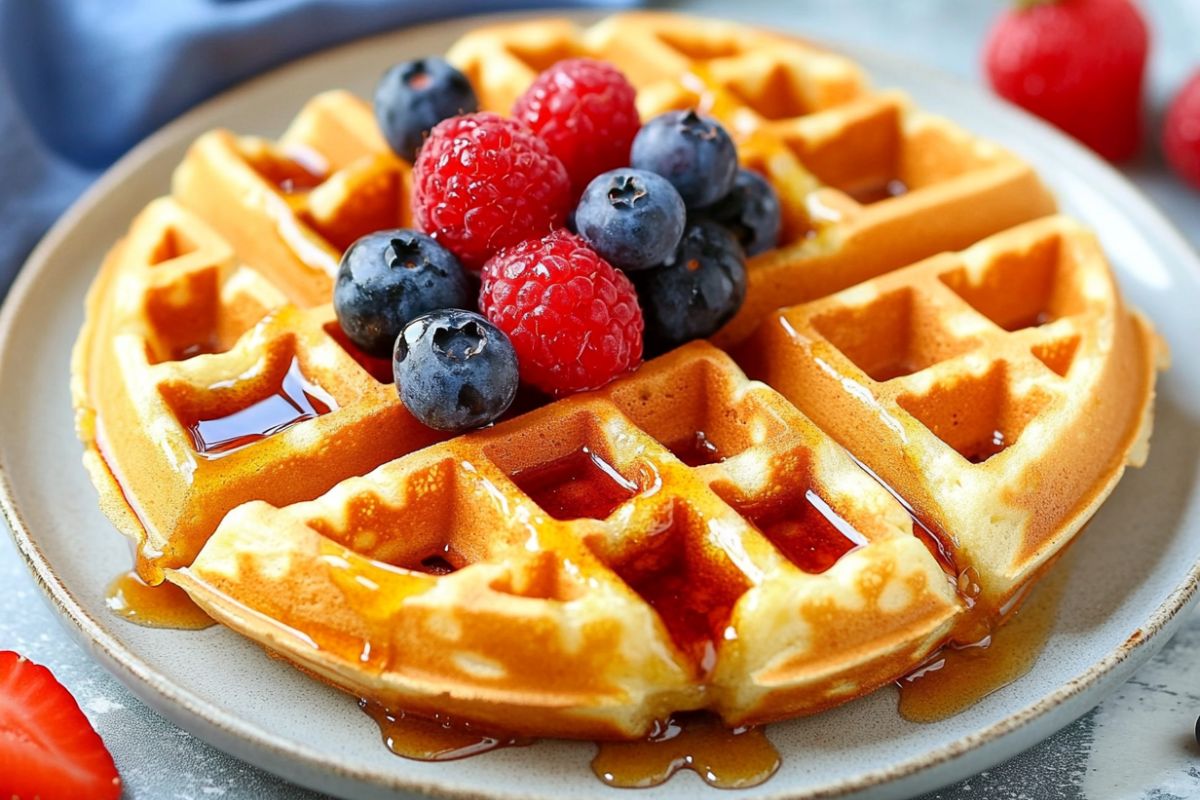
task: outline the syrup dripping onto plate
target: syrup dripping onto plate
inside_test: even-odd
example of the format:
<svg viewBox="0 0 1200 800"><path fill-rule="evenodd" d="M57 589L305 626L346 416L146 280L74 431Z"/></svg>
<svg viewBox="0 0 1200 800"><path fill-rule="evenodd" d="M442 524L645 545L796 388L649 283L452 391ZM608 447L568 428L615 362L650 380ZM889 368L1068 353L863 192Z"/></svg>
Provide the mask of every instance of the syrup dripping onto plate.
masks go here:
<svg viewBox="0 0 1200 800"><path fill-rule="evenodd" d="M713 788L747 788L766 782L780 767L780 755L759 727L727 728L718 717L705 711L673 714L642 740L599 742L590 767L605 785L621 788L646 788L661 785L682 769L691 769ZM1024 607L1002 626L970 645L947 645L929 662L900 681L899 713L912 722L935 722L953 716L1028 672L1048 638L1065 584L1065 572L1056 570L1036 588ZM557 461L513 477L550 515L560 518L604 518L639 489L599 455L585 447ZM395 755L421 761L451 761L514 746L527 746L535 740L476 729L469 724L394 711L364 699L359 706L378 726L385 746ZM117 614L137 624L187 629L208 627L214 622L179 588L169 584L151 588L130 571L112 582L107 605ZM805 497L805 550L789 555L809 572L821 572L845 552L863 544L857 531L845 531L846 524L810 491ZM719 450L701 433L674 450L705 464L722 460ZM280 390L295 411L294 378L292 369ZM913 528L929 535L945 562L950 560L941 541L917 521ZM427 559L430 573L443 574L441 559ZM306 388L300 388L303 398L319 413ZM774 539L787 539L785 532L771 530ZM822 535L813 543L813 528Z"/></svg>
<svg viewBox="0 0 1200 800"><path fill-rule="evenodd" d="M660 725L644 740L628 742L599 742L597 753L591 764L594 774L606 785L623 788L647 788L662 784L681 769L691 769L712 787L727 789L747 788L763 783L777 771L781 762L779 753L758 727L729 728L713 714L691 712L674 715Z"/></svg>
<svg viewBox="0 0 1200 800"><path fill-rule="evenodd" d="M165 581L156 587L144 582L135 571L131 570L120 575L109 584L106 594L106 605L114 614L133 623L147 627L187 630L201 630L216 624L199 606L194 603L184 590Z"/></svg>
<svg viewBox="0 0 1200 800"><path fill-rule="evenodd" d="M746 788L764 783L780 768L780 755L759 727L728 728L714 715L704 711L674 714L640 741L599 742L591 767L599 781L616 788L646 788L661 785L680 770L691 769L713 788ZM1025 674L1032 666L1048 638L1065 585L1065 571L1054 570L1036 587L1024 607L1003 625L973 644L947 646L924 666L900 681L899 713L909 721L927 723L951 717ZM395 755L422 761L458 760L508 747L532 745L533 740L492 732L485 732L455 721L395 712L364 699L359 707L377 723L385 745ZM562 509L556 505L563 484L579 479L585 484L599 481L616 494L636 491L613 468L592 452L583 450L524 476L530 495L561 513L607 513L607 509L579 508L569 493ZM861 543L841 530L842 526L810 492L805 498L813 513L851 547ZM606 497L603 505L607 506L618 498ZM547 491L556 500L547 501Z"/></svg>
<svg viewBox="0 0 1200 800"><path fill-rule="evenodd" d="M897 682L900 688L899 713L909 721L923 723L938 722L961 712L1029 672L1048 641L1067 582L1067 571L1053 568L1034 588L1025 603L1002 624L993 628L987 636L972 644L947 646L922 667Z"/></svg>
<svg viewBox="0 0 1200 800"><path fill-rule="evenodd" d="M457 724L445 719L431 719L388 709L376 703L364 699L359 702L360 708L378 725L384 744L393 754L414 760L427 761L446 761L460 759L507 747L530 745L533 740L503 735L493 735L475 730L466 725Z"/></svg>

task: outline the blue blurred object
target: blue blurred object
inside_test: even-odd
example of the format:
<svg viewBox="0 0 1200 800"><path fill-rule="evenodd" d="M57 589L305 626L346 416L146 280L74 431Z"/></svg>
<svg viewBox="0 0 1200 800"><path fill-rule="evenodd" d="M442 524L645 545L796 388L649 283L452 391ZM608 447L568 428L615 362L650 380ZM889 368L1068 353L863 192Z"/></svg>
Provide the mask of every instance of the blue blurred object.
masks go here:
<svg viewBox="0 0 1200 800"><path fill-rule="evenodd" d="M31 0L0 0L0 283L1 298L26 254L56 217L109 164L139 140L202 99L263 70L325 46L404 25L462 14L565 5L625 6L635 0L370 0Z"/></svg>

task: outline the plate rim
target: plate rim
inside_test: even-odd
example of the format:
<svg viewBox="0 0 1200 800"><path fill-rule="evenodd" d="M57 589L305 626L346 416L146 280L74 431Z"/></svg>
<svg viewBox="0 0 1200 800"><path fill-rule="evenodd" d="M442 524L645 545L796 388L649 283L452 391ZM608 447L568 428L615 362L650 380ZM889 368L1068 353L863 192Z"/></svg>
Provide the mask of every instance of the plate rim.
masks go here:
<svg viewBox="0 0 1200 800"><path fill-rule="evenodd" d="M51 565L21 513L8 472L4 443L0 438L0 510L16 546L43 595L68 633L140 699L157 710L170 707L172 722L236 758L252 761L240 753L231 753L222 740L228 736L282 763L300 760L312 774L351 780L380 788L424 792L438 797L528 800L539 796L504 790L482 794L420 779L346 767L327 755L219 709L149 666L139 655L115 640L82 606ZM37 283L50 255L72 235L79 222L159 152L188 138L185 132L194 119L211 113L240 95L251 94L286 71L333 57L368 42L435 28L461 27L464 31L478 25L547 16L568 17L583 24L606 15L604 11L554 8L460 16L402 26L337 44L283 63L219 92L158 128L105 170L56 220L23 263L0 309L0 374L11 357L7 344L21 305ZM762 796L768 800L841 797L892 783L958 759L989 743L997 743L1104 679L1139 650L1148 658L1166 643L1165 631L1200 598L1200 561L1196 559L1181 584L1175 587L1126 641L1077 676L1032 703L975 732L886 767L838 780L798 794L787 789ZM1044 142L1085 165L1089 173L1121 188L1143 220L1151 222L1170 248L1185 251L1200 271L1200 255L1169 218L1149 198L1143 190L1102 159L1044 121L996 97L987 97L997 111L1035 129ZM902 69L920 81L984 95L976 84L929 65L876 48L823 37L812 37L785 21L788 30L825 49ZM740 21L738 13L696 14L684 8L676 14ZM258 759L251 762L279 775L278 767Z"/></svg>

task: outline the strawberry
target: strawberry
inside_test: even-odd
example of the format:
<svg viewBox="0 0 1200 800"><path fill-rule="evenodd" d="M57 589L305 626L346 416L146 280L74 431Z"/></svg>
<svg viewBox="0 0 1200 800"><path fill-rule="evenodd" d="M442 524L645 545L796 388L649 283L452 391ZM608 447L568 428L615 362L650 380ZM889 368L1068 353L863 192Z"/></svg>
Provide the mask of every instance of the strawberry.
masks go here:
<svg viewBox="0 0 1200 800"><path fill-rule="evenodd" d="M983 60L991 85L1000 95L1061 128L1111 161L1130 158L1139 149L1141 133L1141 93L1148 48L1148 32L1142 16L1130 0L1021 0L1017 8L1002 15L988 35Z"/></svg>
<svg viewBox="0 0 1200 800"><path fill-rule="evenodd" d="M1163 142L1164 150L1168 161L1176 172L1186 181L1200 190L1200 71L1197 71L1183 87L1172 101L1165 120Z"/></svg>
<svg viewBox="0 0 1200 800"><path fill-rule="evenodd" d="M48 800L116 800L122 792L121 782L112 758L74 699L46 668L31 662L11 651L0 651L0 797Z"/></svg>

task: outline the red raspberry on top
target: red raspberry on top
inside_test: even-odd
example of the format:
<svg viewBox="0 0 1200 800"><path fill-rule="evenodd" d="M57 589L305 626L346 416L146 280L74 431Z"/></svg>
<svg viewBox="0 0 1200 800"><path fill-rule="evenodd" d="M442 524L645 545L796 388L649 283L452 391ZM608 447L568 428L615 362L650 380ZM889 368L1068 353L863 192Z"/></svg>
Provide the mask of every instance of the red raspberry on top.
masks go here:
<svg viewBox="0 0 1200 800"><path fill-rule="evenodd" d="M480 309L490 321L507 334L517 352L522 381L557 396L600 387L637 366L642 358L643 317L632 282L587 246L581 238L564 230L556 230L544 238L525 241L496 255L483 267Z"/></svg>
<svg viewBox="0 0 1200 800"><path fill-rule="evenodd" d="M542 140L516 121L491 113L476 113L447 119L435 126L421 149L413 168L414 218L420 228L456 255L468 268L477 269L496 251L529 238L540 236L563 224L572 201L569 178L563 166Z"/></svg>
<svg viewBox="0 0 1200 800"><path fill-rule="evenodd" d="M623 74L610 64L597 60L582 58L561 61L540 74L514 105L513 116L524 123L549 145L550 149L563 163L570 177L575 195L579 195L593 177L614 168L628 166L632 142L640 126L635 100L636 92Z"/></svg>

